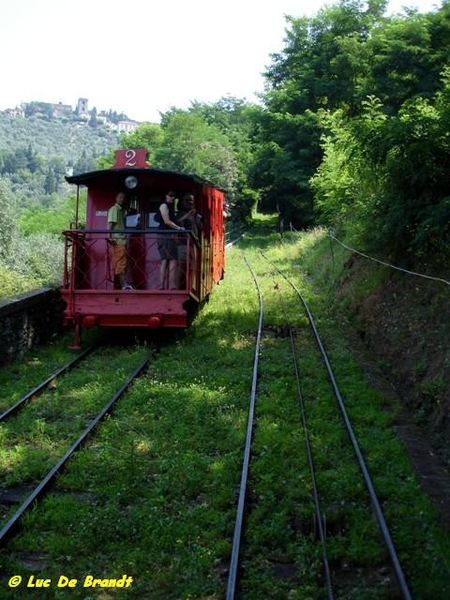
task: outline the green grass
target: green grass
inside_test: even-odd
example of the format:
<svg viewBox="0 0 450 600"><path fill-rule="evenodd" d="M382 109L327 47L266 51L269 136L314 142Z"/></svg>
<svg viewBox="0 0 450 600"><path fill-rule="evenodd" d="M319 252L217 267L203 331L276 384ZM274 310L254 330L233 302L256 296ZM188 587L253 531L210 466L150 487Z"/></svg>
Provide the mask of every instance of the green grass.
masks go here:
<svg viewBox="0 0 450 600"><path fill-rule="evenodd" d="M225 595L251 383L258 305L253 279L244 262L240 248L228 252L226 276L190 329L162 348L148 368L61 475L53 492L24 519L22 531L0 554L0 600L33 597L63 599L219 600ZM320 544L317 540L312 493L295 383L287 368L292 370L288 342L282 330L287 309L294 330L310 437L327 526L331 567L350 576L338 578L338 599L396 598L375 567L386 564L377 529L366 510L367 496L325 374L317 368L318 353L292 289L278 284L274 269L260 254L260 249L300 286L316 317L361 444L416 598L444 600L449 568L449 537L440 528L430 502L423 494L392 428L396 410L368 385L349 348L343 345L342 324L334 315L329 289L310 279L312 263L319 265L322 273L339 272L337 257L333 262L321 231L290 235L281 244L272 219L264 219L240 243L261 282L265 299L265 329L262 341L254 447L250 470L240 598L248 600L272 599L325 599ZM112 348L57 385L57 391L36 402L2 432L2 468L9 483L29 482L66 442L71 431L107 397L102 386L115 387L145 349L132 346L124 353ZM16 573L58 579L61 574L83 581L87 573L104 579L131 575L134 580L130 589L57 589L41 592L7 589L8 577ZM5 403L14 399L13 380L24 390L44 369L25 375L27 359L21 364L0 371L0 377L7 389ZM71 426L57 437L51 425L62 410ZM40 567L26 568L25 552L40 556ZM53 369L65 351L49 348L49 362ZM46 366L47 353L34 354Z"/></svg>

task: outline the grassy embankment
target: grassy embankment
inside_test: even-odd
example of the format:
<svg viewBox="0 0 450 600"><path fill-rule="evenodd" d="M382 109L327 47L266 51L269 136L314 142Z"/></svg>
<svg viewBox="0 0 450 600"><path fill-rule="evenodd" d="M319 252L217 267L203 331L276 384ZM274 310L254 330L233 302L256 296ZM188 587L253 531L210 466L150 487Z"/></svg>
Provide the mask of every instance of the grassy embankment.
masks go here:
<svg viewBox="0 0 450 600"><path fill-rule="evenodd" d="M44 598L156 599L223 599L231 544L251 382L258 303L253 282L238 248L229 251L226 277L191 328L158 353L145 376L138 381L59 479L56 489L24 521L23 531L1 554L0 599L37 597L41 593L22 586L14 591L7 589L8 578L15 574L52 579ZM332 269L330 253L319 232L298 235L280 245L272 221L262 221L241 243L255 271L262 280L266 304L255 443L249 490L251 509L246 525L242 598L325 599L321 578L320 545L315 539L311 485L306 463L295 384L285 369L290 360L287 340L272 333L284 324L282 308L267 262L259 255L260 248L297 282L309 302L325 342L390 524L415 598L437 600L447 598L450 539L440 528L430 502L422 493L403 450L392 429L396 407L369 387L350 350L343 344L342 323L336 319L331 299L332 286L323 285ZM332 569L347 575L338 579L338 597L357 600L392 597L382 568L385 556L379 546L377 531L364 508L366 495L351 456L325 377L317 371L317 352L308 341L306 319L299 309L291 324L296 328L303 396L309 408L310 432L329 533L329 557ZM104 381L113 382L139 360L146 348L138 347L121 354L122 368L114 362L114 350L107 350L101 362L89 361L93 381L70 393L63 383L26 412L15 423L2 427L1 472L8 485L30 484L38 477L20 427L37 424L33 442L56 454L60 441L51 441L45 413L51 403L80 401L87 411L100 400ZM21 364L2 371L3 397L12 399L14 383L29 388L34 368L47 360L45 350L38 350ZM87 574L100 578L133 577L132 587L125 590L82 587ZM78 580L74 588L58 588L60 574ZM297 300L288 292L283 299L291 309ZM318 276L311 284L303 277L308 270Z"/></svg>

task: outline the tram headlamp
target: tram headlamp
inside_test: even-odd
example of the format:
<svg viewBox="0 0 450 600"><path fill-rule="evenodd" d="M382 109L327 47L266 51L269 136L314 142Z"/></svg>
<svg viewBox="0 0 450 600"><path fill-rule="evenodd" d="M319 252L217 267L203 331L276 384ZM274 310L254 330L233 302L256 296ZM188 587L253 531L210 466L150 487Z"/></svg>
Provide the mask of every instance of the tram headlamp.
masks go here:
<svg viewBox="0 0 450 600"><path fill-rule="evenodd" d="M128 189L133 189L137 186L138 182L137 178L134 176L127 176L125 180L125 184Z"/></svg>

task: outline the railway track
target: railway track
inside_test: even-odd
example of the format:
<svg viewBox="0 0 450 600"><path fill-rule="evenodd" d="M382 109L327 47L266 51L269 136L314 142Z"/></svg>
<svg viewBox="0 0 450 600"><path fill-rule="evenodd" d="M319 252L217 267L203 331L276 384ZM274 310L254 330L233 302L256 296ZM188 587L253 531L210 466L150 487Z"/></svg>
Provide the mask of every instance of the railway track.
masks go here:
<svg viewBox="0 0 450 600"><path fill-rule="evenodd" d="M224 281L224 300L215 312L208 307L187 335L176 337L143 370L145 376L138 379L102 426L89 431L59 477L56 471L37 506L31 495L88 428L99 423L97 417L146 358L135 349L133 367L122 368L123 356L115 349L89 352L81 362L99 390L97 401L85 403L87 410L81 414L74 388L83 396L85 386L76 367L56 377L54 371L41 390L26 394L15 411L0 422L0 433L11 449L4 475L12 487L28 488L0 523L3 530L12 518L11 531L4 531L0 560L0 600L16 600L15 590L7 590L9 578L15 574L52 581L49 598L62 597L57 585L61 573L79 582L69 597L83 600L88 592L80 584L91 574L106 582L126 575L134 580L127 590L115 590L118 599L175 600L186 598L298 599L373 600L377 598L408 599L408 574L404 576L405 590L375 517L371 499L327 371L327 366L304 308L293 286L270 264L258 256L257 278L263 311L259 314L251 293L242 302L242 287L253 289L253 277L247 267L236 292ZM57 455L49 441L53 421L69 429ZM31 450L15 463L14 438L4 434L27 438ZM37 467L22 481L13 471L32 465L35 453L46 468ZM14 520L14 513L31 498L26 510ZM255 320L260 324L253 349ZM346 385L340 398L346 403ZM247 393L251 385L250 413Z"/></svg>
<svg viewBox="0 0 450 600"><path fill-rule="evenodd" d="M328 551L330 533L327 529L327 502L319 484L320 474L315 464L314 453L309 424L308 407L302 392L302 375L298 355L300 351L293 321L298 322L298 312L301 308L307 318L311 335L310 342L316 342L320 354L313 369L325 370L336 402L336 410L340 413L359 472L365 484L368 496L366 506L368 520L376 520L379 528L380 538L386 553L385 565L377 565L385 575L382 586L389 589L389 596L408 600L412 598L404 571L400 562L395 545L365 459L347 411L345 402L313 316L302 294L292 281L275 265L267 260L271 270L269 280L272 287L277 290L285 323L280 327L290 351L291 363L285 367L295 380L295 394L297 398L305 452L311 482L310 487L314 510L315 534L321 555L323 587L328 600L344 597L337 566L330 566ZM251 461L253 449L254 428L258 426L258 387L259 371L264 369L265 358L264 341L264 297L263 286L244 255L245 261L252 274L259 297L260 309L256 339L253 373L245 447L243 457L241 478L227 588L226 600L233 600L239 597L239 582L245 562L246 550L244 522L258 509L256 501L249 502L251 483ZM297 303L285 299L293 292ZM347 577L351 568L346 566ZM359 485L355 480L355 488ZM373 581L367 585L375 585Z"/></svg>
<svg viewBox="0 0 450 600"><path fill-rule="evenodd" d="M66 364L59 368L15 402L0 414L0 422L4 421L9 417L18 412L30 399L35 398L40 394L41 394L53 384L57 378L67 373L81 361L83 360L93 351L94 347L91 346L67 362Z"/></svg>
<svg viewBox="0 0 450 600"><path fill-rule="evenodd" d="M60 454L52 465L47 468L44 474L33 478L38 480L31 485L30 481L17 482L13 489L0 490L4 499L14 498L19 506L9 513L0 528L0 546L4 545L17 531L20 520L51 487L56 477L63 469L67 463L93 433L98 424L113 410L114 405L133 383L145 370L151 355L147 352L145 356L132 371L129 375L116 378L124 381L111 396L110 388L105 387L105 395L110 396L105 400L100 392L99 398L86 414L80 414L72 401L66 413L58 414L56 432L59 426L73 428L74 436L67 435L67 430L60 440L53 439L52 444L58 446ZM41 399L41 408L45 413L47 404L52 404L51 395L57 380L67 374L81 364L96 349L92 347L80 353L20 398L0 415L0 422L4 425L10 425L15 419L20 422L11 425L12 437L8 442L13 447L15 435L22 437L33 436L32 428L39 422L42 436L46 435L44 422L35 416L40 414L39 401ZM70 386L80 388L89 380L87 376L83 383L76 377L76 383L69 383L66 395L71 396ZM26 411L26 405L33 399L33 406L30 412L34 412L34 416L19 415L20 411ZM74 408L77 413L76 418L77 424L74 423ZM47 398L39 398L47 392ZM53 412L49 419L56 418ZM27 426L31 428L27 434Z"/></svg>

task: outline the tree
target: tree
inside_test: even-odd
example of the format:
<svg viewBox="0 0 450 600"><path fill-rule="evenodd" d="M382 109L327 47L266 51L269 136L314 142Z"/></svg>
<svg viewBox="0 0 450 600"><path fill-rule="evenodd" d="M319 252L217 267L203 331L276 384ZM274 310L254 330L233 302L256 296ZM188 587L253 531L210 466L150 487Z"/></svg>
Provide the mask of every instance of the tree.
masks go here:
<svg viewBox="0 0 450 600"><path fill-rule="evenodd" d="M161 145L155 155L156 164L170 169L194 173L230 191L234 189L237 176L237 166L231 143L216 125L207 123L201 115L192 112L173 109L164 115L161 124L164 134Z"/></svg>
<svg viewBox="0 0 450 600"><path fill-rule="evenodd" d="M28 147L26 152L27 162L27 167L30 172L34 173L39 171L42 167L43 163L43 159L39 155L36 150L33 149L31 143L30 143Z"/></svg>
<svg viewBox="0 0 450 600"><path fill-rule="evenodd" d="M365 247L406 265L415 263L423 257L445 258L450 250L450 142L448 138L450 123L450 73L443 76L442 89L431 99L416 96L403 103L396 116L387 116L385 107L379 99L372 97L363 103L364 113L358 118L349 119L337 112L324 115L324 125L329 133L323 137L324 159L312 181L321 220L332 227L343 227Z"/></svg>
<svg viewBox="0 0 450 600"><path fill-rule="evenodd" d="M360 101L362 88L369 65L369 57L366 50L366 44L374 24L379 22L387 4L386 0L379 0L368 3L363 11L362 4L357 0L342 0L337 4L323 8L312 19L287 17L286 44L282 52L272 55L272 63L265 74L267 84L266 103L270 109L276 112L285 111L295 114L300 114L306 110L331 109L344 106L352 113Z"/></svg>
<svg viewBox="0 0 450 600"><path fill-rule="evenodd" d="M293 215L307 215L310 223L316 217L334 225L347 222L355 233L382 245L381 236L386 236L391 252L416 251L431 241L432 215L447 214L439 201L440 213L432 208L440 194L440 178L446 187L446 177L438 164L447 165L446 151L440 123L445 121L442 105L437 116L431 117L435 105L429 102L440 88L440 73L450 59L448 42L450 38L450 3L446 2L440 12L423 15L408 9L404 15L384 17L386 2L379 0L362 5L358 0L342 0L335 5L323 8L312 19L287 17L286 43L282 52L275 54L266 75L265 110L261 117L257 139L259 143L252 181L262 194L264 206L271 210L280 205ZM430 136L431 132L439 141L433 149ZM428 232L420 225L424 218ZM433 243L442 238L435 234Z"/></svg>
<svg viewBox="0 0 450 600"><path fill-rule="evenodd" d="M122 148L139 147L147 149L149 153L148 161L152 166L194 173L226 189L229 202L233 207L232 213L234 217L245 219L249 217L256 198L248 183L248 173L253 155L251 136L251 131L256 121L254 117L256 107L246 104L243 100L227 97L215 104L195 103L187 110L172 108L163 115L161 125L147 123L140 126L132 133L122 136L121 142ZM109 166L114 162L111 154L101 165Z"/></svg>
<svg viewBox="0 0 450 600"><path fill-rule="evenodd" d="M122 148L145 148L148 152L148 161L150 165L155 164L157 150L161 144L164 136L162 128L159 124L145 123L132 132L123 136L121 142Z"/></svg>
<svg viewBox="0 0 450 600"><path fill-rule="evenodd" d="M82 154L78 160L76 160L73 166L73 174L78 174L96 170L97 168L97 160L92 156L88 156L86 151L87 150L83 149Z"/></svg>
<svg viewBox="0 0 450 600"><path fill-rule="evenodd" d="M1 216L0 223L0 260L7 261L9 260L11 251L12 243L17 232L15 217L15 200L8 185L5 180L0 179L0 212Z"/></svg>
<svg viewBox="0 0 450 600"><path fill-rule="evenodd" d="M351 116L358 113L369 63L366 45L371 29L381 18L386 2L382 1L371 2L364 8L357 0L343 0L336 5L324 8L313 19L287 17L286 44L282 52L273 56L273 61L266 73L267 88L264 97L266 109L260 121L257 138L259 147L251 181L262 192L262 208L274 210L277 205L283 207L289 220L299 226L308 226L314 222L313 196L310 180L321 163L323 150L320 145L322 121L315 115L322 110L330 111L339 108Z"/></svg>
<svg viewBox="0 0 450 600"><path fill-rule="evenodd" d="M378 200L383 193L384 175L383 167L375 160L369 160L366 148L376 144L375 139L378 131L387 120L382 104L377 98L371 97L364 103L365 113L359 118L350 118L341 110L319 112L323 132L321 143L325 154L322 161L310 182L314 192L316 216L318 222L342 233L342 228L358 244L367 244L373 224L373 213Z"/></svg>
<svg viewBox="0 0 450 600"><path fill-rule="evenodd" d="M432 97L439 86L440 74L443 64L436 61L431 48L431 39L430 16L410 12L407 16L399 16L386 20L379 26L373 30L370 38L367 42L367 50L370 57L370 65L364 86L364 95L369 94L379 97L388 113L394 114L405 101L415 96Z"/></svg>
<svg viewBox="0 0 450 600"><path fill-rule="evenodd" d="M89 126L94 129L98 128L99 122L98 124L97 114L97 110L95 106L90 112L90 117L88 123Z"/></svg>
<svg viewBox="0 0 450 600"><path fill-rule="evenodd" d="M46 233L60 235L63 230L68 229L75 219L75 198L70 196L63 201L55 202L52 206L48 207L43 206L22 211L17 221L18 226L22 235L26 237L33 234ZM86 197L85 192L81 197L82 205L85 205ZM84 215L82 207L80 211Z"/></svg>

